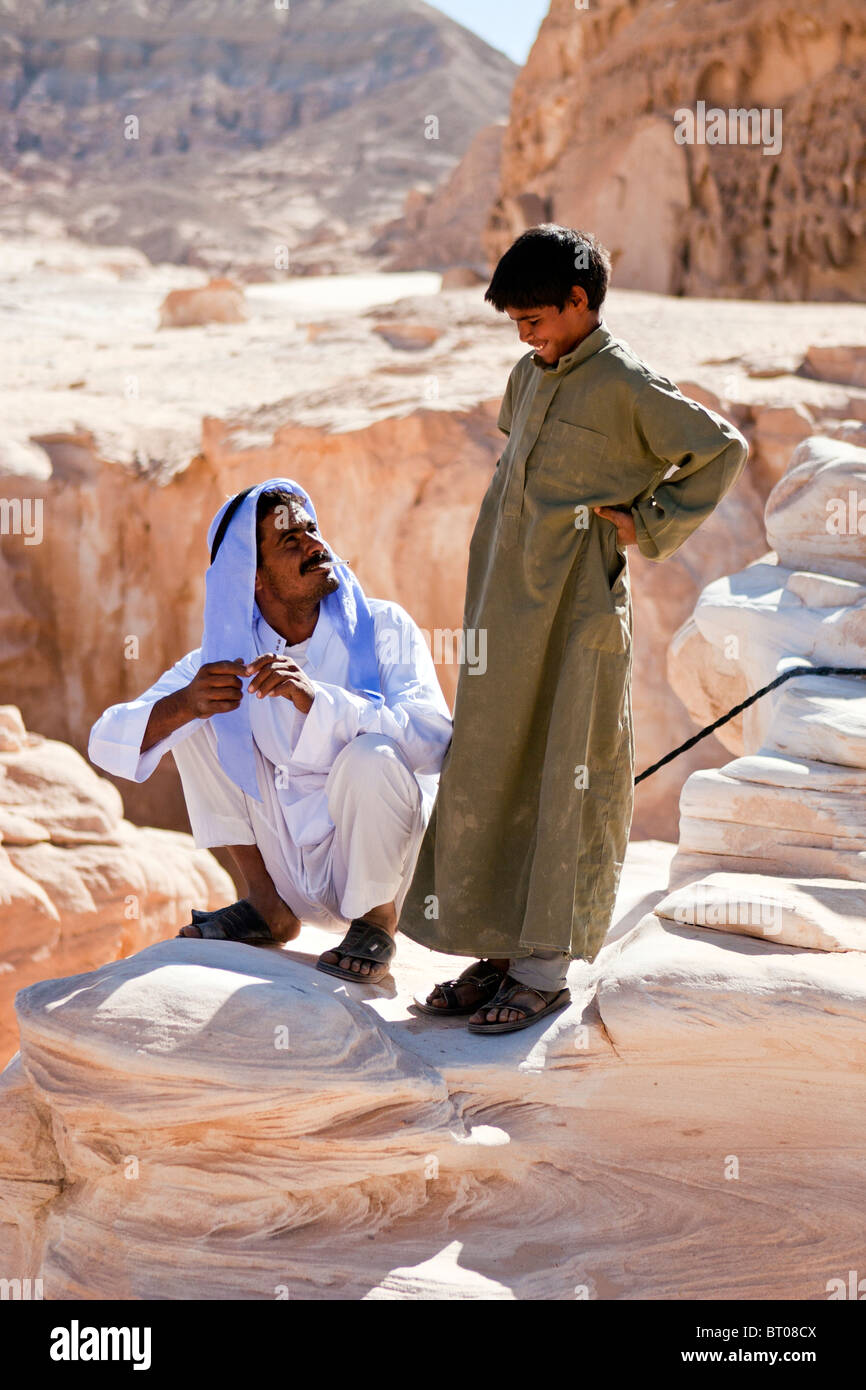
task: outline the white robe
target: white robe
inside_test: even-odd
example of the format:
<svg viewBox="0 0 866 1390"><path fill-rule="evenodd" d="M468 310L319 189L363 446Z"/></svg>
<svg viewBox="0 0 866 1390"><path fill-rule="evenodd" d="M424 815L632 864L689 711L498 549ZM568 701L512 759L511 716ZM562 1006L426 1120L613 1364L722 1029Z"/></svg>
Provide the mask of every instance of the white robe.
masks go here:
<svg viewBox="0 0 866 1390"><path fill-rule="evenodd" d="M371 599L384 704L378 705L346 688L350 655L322 605L312 637L291 647L258 614L255 626L256 653L287 653L305 672L316 690L313 705L305 716L286 697L249 698L261 803L237 788L219 766L211 721L194 719L143 754L139 751L153 704L189 683L200 665L200 650L187 654L136 700L109 708L91 729L90 760L112 774L141 783L149 777L165 752L172 750L182 778L193 835L198 846L257 843L279 893L301 919L334 926L394 897L399 912L437 791L439 772L451 738L451 719L426 642L410 615L396 602Z"/></svg>

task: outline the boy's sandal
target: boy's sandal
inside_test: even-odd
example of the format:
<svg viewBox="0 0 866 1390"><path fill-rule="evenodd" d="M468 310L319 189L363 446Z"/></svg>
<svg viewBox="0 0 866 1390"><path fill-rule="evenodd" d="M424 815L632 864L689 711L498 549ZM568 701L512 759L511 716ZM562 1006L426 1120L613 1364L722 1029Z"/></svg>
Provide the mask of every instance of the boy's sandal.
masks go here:
<svg viewBox="0 0 866 1390"><path fill-rule="evenodd" d="M552 991L541 991L517 981L511 975L506 975L497 994L481 1007L489 1009L507 1007L523 1015L515 1021L480 1022L467 1024L468 1031L479 1034L502 1033L521 1030L534 1024L542 1018L567 1006L571 1001L570 991L566 988ZM524 991L535 994L544 1007L533 1011L525 1005L511 1002L515 995Z"/></svg>
<svg viewBox="0 0 866 1390"><path fill-rule="evenodd" d="M247 944L277 944L266 921L252 904L245 900L241 900L232 905L210 912L192 909L192 920L188 925L197 928L199 936L188 937L182 932L178 933L179 939L199 939L203 938L235 941Z"/></svg>
<svg viewBox="0 0 866 1390"><path fill-rule="evenodd" d="M396 949L396 942L384 929L360 919L353 919L345 936L339 945L330 949L350 958L371 962L375 965L384 965L387 969ZM315 968L328 974L357 983L374 983L384 976L371 971L363 974L337 964L325 963L320 956Z"/></svg>
<svg viewBox="0 0 866 1390"><path fill-rule="evenodd" d="M507 973L506 969L494 966L488 961L483 959L472 964L455 979L437 984L425 1000L415 997L414 1004L422 1012L432 1016L449 1017L470 1015L495 995ZM460 1003L456 991L456 987L467 982L476 985L478 993L475 1002L470 1004ZM437 991L445 1001L444 1007L432 1004L430 1000Z"/></svg>

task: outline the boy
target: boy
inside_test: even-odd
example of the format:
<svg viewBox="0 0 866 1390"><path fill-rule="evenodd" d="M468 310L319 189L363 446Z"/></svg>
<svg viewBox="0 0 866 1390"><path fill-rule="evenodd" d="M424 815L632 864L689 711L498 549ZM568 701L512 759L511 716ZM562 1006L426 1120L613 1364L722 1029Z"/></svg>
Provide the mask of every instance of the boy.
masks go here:
<svg viewBox="0 0 866 1390"><path fill-rule="evenodd" d="M631 706L632 614L626 547L633 545L655 562L669 557L716 507L744 469L748 451L742 435L720 416L688 399L613 336L600 316L610 277L610 257L594 237L553 224L526 231L501 258L484 298L510 317L530 349L511 372L497 423L508 439L485 495L470 546L464 626L487 631L487 669L482 677L461 666L455 702L453 737L398 929L435 950L479 957L458 979L438 985L420 1006L427 1014L468 1015L472 1032L507 1032L526 1027L570 1002L565 983L569 959L594 960L608 931L629 834L633 805L634 749Z"/></svg>

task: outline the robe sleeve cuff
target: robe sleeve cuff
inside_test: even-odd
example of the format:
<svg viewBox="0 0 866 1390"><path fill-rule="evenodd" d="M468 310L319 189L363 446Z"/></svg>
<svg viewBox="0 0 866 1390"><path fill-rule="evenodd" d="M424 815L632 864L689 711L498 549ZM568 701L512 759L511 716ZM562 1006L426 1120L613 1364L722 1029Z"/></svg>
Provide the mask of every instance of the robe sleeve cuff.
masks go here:
<svg viewBox="0 0 866 1390"><path fill-rule="evenodd" d="M337 752L358 734L367 730L374 731L377 713L384 703L384 697L369 699L333 684L310 680L315 692L313 703L305 716L292 756L292 761L310 770L329 771Z"/></svg>
<svg viewBox="0 0 866 1390"><path fill-rule="evenodd" d="M637 545L640 553L650 560L658 561L665 557L656 541L673 522L676 516L672 515L666 517L653 505L651 499L634 505L630 509L635 528Z"/></svg>
<svg viewBox="0 0 866 1390"><path fill-rule="evenodd" d="M144 752L140 751L152 708L157 701L139 699L128 704L111 707L94 725L89 738L88 757L92 763L113 775L139 784L149 778L166 752L189 735L205 721L198 719L189 722Z"/></svg>

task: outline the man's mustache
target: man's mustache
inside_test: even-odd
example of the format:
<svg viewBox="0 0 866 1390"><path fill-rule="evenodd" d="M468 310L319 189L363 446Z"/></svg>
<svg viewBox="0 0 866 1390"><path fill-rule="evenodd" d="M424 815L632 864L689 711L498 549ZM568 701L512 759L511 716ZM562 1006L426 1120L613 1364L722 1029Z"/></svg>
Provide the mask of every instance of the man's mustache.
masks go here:
<svg viewBox="0 0 866 1390"><path fill-rule="evenodd" d="M328 551L325 550L317 552L301 565L300 573L305 573L308 569L313 567L325 560L330 561L334 559Z"/></svg>

